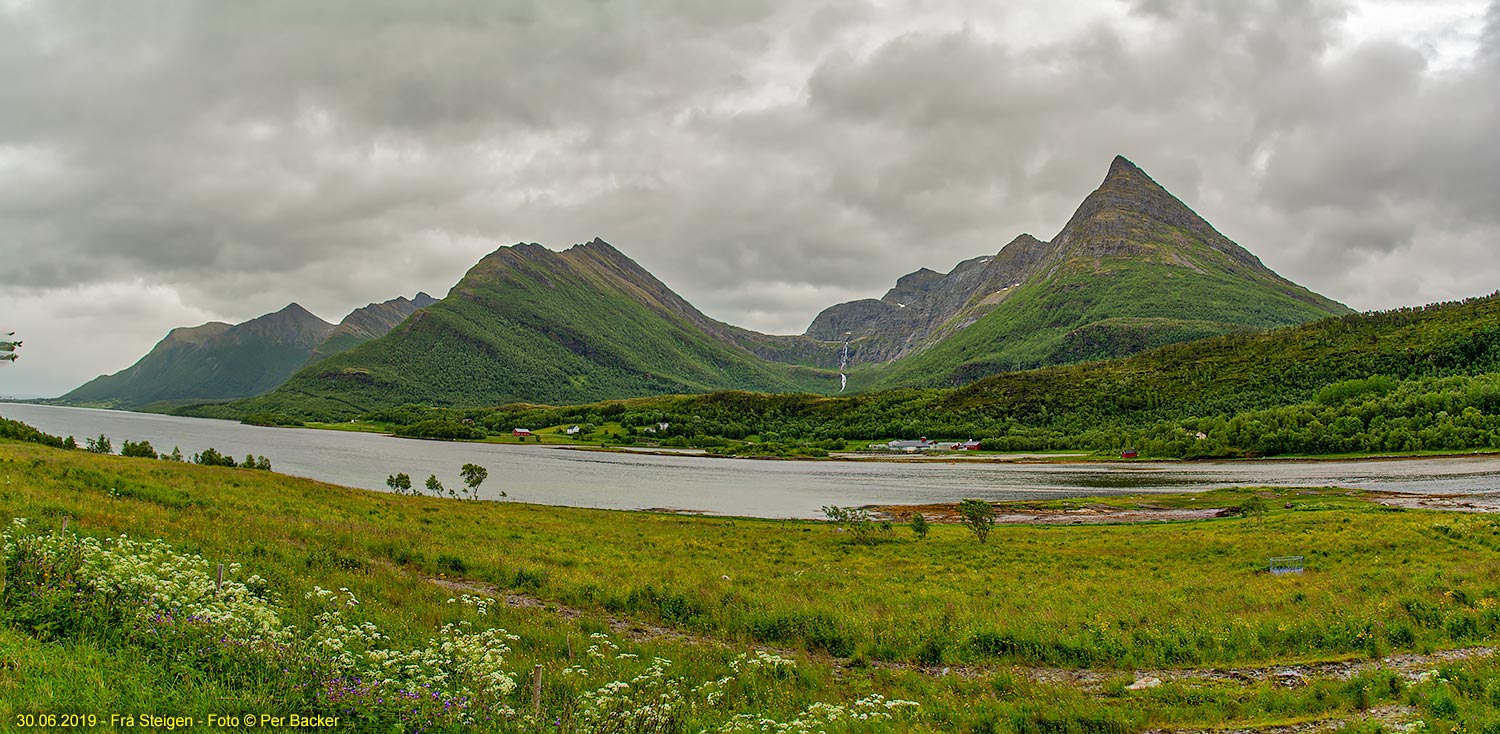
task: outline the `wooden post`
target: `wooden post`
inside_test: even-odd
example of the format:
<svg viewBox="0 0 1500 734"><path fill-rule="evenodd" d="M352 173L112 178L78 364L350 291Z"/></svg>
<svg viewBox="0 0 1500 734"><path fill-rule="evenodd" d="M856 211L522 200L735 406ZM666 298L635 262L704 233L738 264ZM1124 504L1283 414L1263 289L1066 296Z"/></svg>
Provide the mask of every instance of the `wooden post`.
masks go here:
<svg viewBox="0 0 1500 734"><path fill-rule="evenodd" d="M224 564L220 563L217 567L216 594L220 593L222 590L224 570Z"/></svg>
<svg viewBox="0 0 1500 734"><path fill-rule="evenodd" d="M534 716L540 719L541 705L542 679L542 665L537 663L534 667L532 699Z"/></svg>
<svg viewBox="0 0 1500 734"><path fill-rule="evenodd" d="M567 656L570 660L574 658L574 654L573 647L571 643L571 633L567 633L565 637L566 651Z"/></svg>
<svg viewBox="0 0 1500 734"><path fill-rule="evenodd" d="M70 517L64 517L60 532L63 534L66 534L70 521Z"/></svg>

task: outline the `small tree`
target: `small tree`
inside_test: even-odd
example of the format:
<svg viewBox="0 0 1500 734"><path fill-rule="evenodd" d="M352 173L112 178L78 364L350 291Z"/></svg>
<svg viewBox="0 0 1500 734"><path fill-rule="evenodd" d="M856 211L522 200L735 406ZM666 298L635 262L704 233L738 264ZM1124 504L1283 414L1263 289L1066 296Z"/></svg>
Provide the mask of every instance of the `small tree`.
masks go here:
<svg viewBox="0 0 1500 734"><path fill-rule="evenodd" d="M194 455L193 462L202 465L213 466L234 467L238 465L233 457L221 453L213 447L209 447L200 453Z"/></svg>
<svg viewBox="0 0 1500 734"><path fill-rule="evenodd" d="M396 494L414 494L410 477L405 473L399 473L388 477L386 481L387 486Z"/></svg>
<svg viewBox="0 0 1500 734"><path fill-rule="evenodd" d="M184 462L184 457L179 446L174 446L174 447L170 455L162 455L161 458L172 461L179 462Z"/></svg>
<svg viewBox="0 0 1500 734"><path fill-rule="evenodd" d="M959 505L959 512L964 522L974 533L979 542L986 543L988 535L993 526L995 513L992 505L985 501L977 499L963 499Z"/></svg>
<svg viewBox="0 0 1500 734"><path fill-rule="evenodd" d="M850 533L854 542L864 544L868 544L874 541L875 527L867 511L861 508L830 506L826 506L822 508L826 517L838 527L843 529Z"/></svg>
<svg viewBox="0 0 1500 734"><path fill-rule="evenodd" d="M71 434L63 440L62 448L66 450L73 450L77 449L77 444L75 439Z"/></svg>
<svg viewBox="0 0 1500 734"><path fill-rule="evenodd" d="M93 453L108 454L113 453L112 444L109 438L102 433L97 439L93 438L86 439L86 450Z"/></svg>
<svg viewBox="0 0 1500 734"><path fill-rule="evenodd" d="M158 455L149 441L134 442L129 440L125 440L122 445L121 452L121 456L157 459Z"/></svg>
<svg viewBox="0 0 1500 734"><path fill-rule="evenodd" d="M435 474L429 476L426 481L425 484L427 491L436 496L441 497L444 490L442 483L437 478Z"/></svg>
<svg viewBox="0 0 1500 734"><path fill-rule="evenodd" d="M918 539L925 539L929 531L929 527L922 513L918 512L913 514L909 522L909 527Z"/></svg>
<svg viewBox="0 0 1500 734"><path fill-rule="evenodd" d="M1255 517L1260 522L1262 522L1267 509L1267 503L1259 494L1252 494L1238 508L1240 513L1247 518Z"/></svg>
<svg viewBox="0 0 1500 734"><path fill-rule="evenodd" d="M487 479L488 473L486 468L472 463L464 463L461 468L461 476L466 486L469 499L478 500L478 487Z"/></svg>

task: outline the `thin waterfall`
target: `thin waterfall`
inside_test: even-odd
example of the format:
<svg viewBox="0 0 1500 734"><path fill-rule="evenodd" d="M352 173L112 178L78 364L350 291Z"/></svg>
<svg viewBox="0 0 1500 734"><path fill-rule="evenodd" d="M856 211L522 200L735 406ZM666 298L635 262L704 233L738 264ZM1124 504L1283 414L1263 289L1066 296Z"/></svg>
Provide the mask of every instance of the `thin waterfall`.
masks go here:
<svg viewBox="0 0 1500 734"><path fill-rule="evenodd" d="M840 368L839 366L841 382L840 392L844 391L847 385L847 375L844 373L847 367L848 353L848 345L850 337L850 333L846 331L846 337L842 345L841 351Z"/></svg>

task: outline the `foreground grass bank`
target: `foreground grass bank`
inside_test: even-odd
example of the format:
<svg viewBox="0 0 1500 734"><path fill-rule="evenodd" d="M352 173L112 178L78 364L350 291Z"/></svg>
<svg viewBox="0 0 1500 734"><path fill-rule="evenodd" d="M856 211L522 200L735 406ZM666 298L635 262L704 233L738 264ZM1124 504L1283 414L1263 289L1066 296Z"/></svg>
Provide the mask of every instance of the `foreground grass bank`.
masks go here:
<svg viewBox="0 0 1500 734"><path fill-rule="evenodd" d="M1387 510L1338 491L1266 491L1266 515L1155 525L996 527L983 545L958 526L938 526L921 542L901 529L861 545L821 523L687 517L386 495L260 472L68 452L30 444L0 443L0 513L29 519L28 534L59 539L63 519L82 537L164 539L177 552L240 567L230 573L290 627L315 632L330 602L313 587L359 600L343 626L374 625L390 650L424 650L445 625L499 626L513 635L495 668L515 684L491 692L494 705L517 712L488 723L496 728L598 731L629 717L591 721L587 693L620 681L650 697L668 693L660 681L681 679L684 713L656 730L692 731L729 725L739 713L802 722L813 705L853 707L873 696L920 703L894 719L840 721L831 731L1142 731L1148 728L1271 723L1357 715L1361 707L1401 703L1436 727L1497 721L1500 675L1491 661L1456 663L1421 684L1377 672L1290 688L1272 682L1174 681L1148 690L1126 690L1137 669L1351 659L1489 643L1500 636L1500 525L1488 517ZM144 711L200 716L227 710L335 710L326 669L313 666L299 673L195 653L190 644L161 646L127 631L45 625L46 616L17 605L11 576L0 636L0 713ZM1099 692L1036 682L1030 666L1087 667L1115 671ZM535 606L488 605L486 615L448 599L493 589ZM1268 556L1305 555L1307 573L1277 578L1261 572ZM1248 493L1218 492L1167 500L1180 505L1237 507ZM543 666L542 719L529 721L531 670ZM767 646L794 663L748 666L739 656ZM699 686L733 676L711 705ZM389 729L377 711L360 726ZM673 662L650 678L656 656ZM615 730L651 730L639 722Z"/></svg>

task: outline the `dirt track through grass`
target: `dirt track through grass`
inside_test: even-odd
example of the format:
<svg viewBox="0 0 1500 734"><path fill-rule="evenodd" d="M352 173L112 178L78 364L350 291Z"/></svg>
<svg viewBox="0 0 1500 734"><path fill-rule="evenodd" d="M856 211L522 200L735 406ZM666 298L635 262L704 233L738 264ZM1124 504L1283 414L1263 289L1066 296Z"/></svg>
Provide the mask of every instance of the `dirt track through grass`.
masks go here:
<svg viewBox="0 0 1500 734"><path fill-rule="evenodd" d="M1249 684L1271 681L1285 687L1296 687L1317 679L1347 680L1363 672L1383 669L1395 672L1408 682L1419 681L1439 664L1491 657L1497 652L1495 647L1474 646L1417 654L1397 654L1369 660L1330 661L1256 667L1113 670L1019 666L930 666L894 661L868 661L869 665L885 669L919 672L934 676L954 675L975 679L1003 671L1020 674L1037 683L1067 686L1089 692L1100 692L1106 682L1133 675L1135 681L1157 680L1161 682L1196 681ZM471 580L421 575L424 580L446 589L495 597L510 607L540 609L570 620L592 616L589 611L545 601L524 593L499 589L491 584ZM696 645L729 646L728 642L663 625L607 615L604 620L614 633L639 644L664 639ZM802 655L838 668L847 667L852 660L829 655L756 644L753 648L783 655Z"/></svg>

